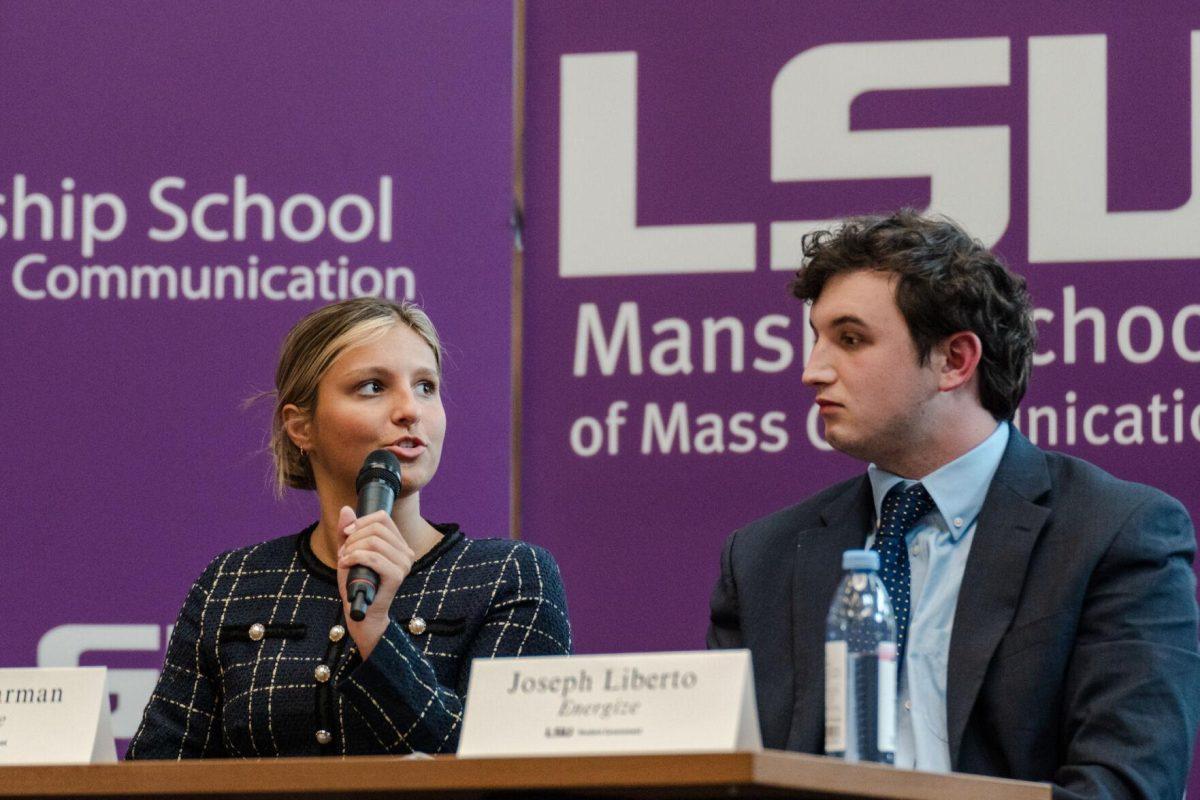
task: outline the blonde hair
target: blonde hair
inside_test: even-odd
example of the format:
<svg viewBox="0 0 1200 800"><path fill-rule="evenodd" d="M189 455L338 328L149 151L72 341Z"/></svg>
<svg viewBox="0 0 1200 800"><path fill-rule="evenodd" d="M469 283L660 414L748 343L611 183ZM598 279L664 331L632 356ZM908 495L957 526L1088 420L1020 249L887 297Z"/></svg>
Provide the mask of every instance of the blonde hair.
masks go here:
<svg viewBox="0 0 1200 800"><path fill-rule="evenodd" d="M360 297L331 304L309 313L290 330L283 342L275 377L275 399L269 447L273 459L276 493L281 496L287 487L306 490L315 490L314 476L307 457L285 432L282 409L292 403L309 415L315 411L319 383L339 356L348 349L370 342L397 324L405 325L419 335L431 348L439 375L442 370L442 349L436 329L426 313L414 304L407 302L396 303L378 297Z"/></svg>

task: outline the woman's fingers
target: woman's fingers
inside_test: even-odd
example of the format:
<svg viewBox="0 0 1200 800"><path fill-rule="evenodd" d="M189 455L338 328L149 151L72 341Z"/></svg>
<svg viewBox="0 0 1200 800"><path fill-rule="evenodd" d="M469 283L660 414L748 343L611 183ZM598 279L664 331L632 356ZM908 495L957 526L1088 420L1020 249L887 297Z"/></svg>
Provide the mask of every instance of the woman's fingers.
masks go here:
<svg viewBox="0 0 1200 800"><path fill-rule="evenodd" d="M394 559L387 554L373 550L361 548L345 554L339 562L339 567L348 569L355 566L365 566L370 568L380 575L381 579L393 578L395 583L399 583L407 573L411 565Z"/></svg>
<svg viewBox="0 0 1200 800"><path fill-rule="evenodd" d="M338 552L339 557L355 548L374 542L386 544L393 550L408 557L410 561L415 560L415 554L405 540L398 534L392 532L382 526L372 525L365 528L359 528L351 535L343 539Z"/></svg>
<svg viewBox="0 0 1200 800"><path fill-rule="evenodd" d="M395 525L390 516L384 510L380 510L359 518L352 520L352 525L347 529L346 533L352 533L358 528L375 523L390 525L393 530L395 530ZM344 506L342 510L343 515L348 509L352 515L354 511L348 506Z"/></svg>
<svg viewBox="0 0 1200 800"><path fill-rule="evenodd" d="M357 565L369 567L381 576L380 589L389 596L408 574L415 560L415 554L400 534L393 520L381 510L357 519L353 517L353 510L346 506L340 510L339 523L343 539L338 551L338 570L343 571Z"/></svg>
<svg viewBox="0 0 1200 800"><path fill-rule="evenodd" d="M351 565L354 554L363 553L377 553L406 572L411 568L413 561L411 550L400 549L391 542L379 537L370 537L365 539L344 545L339 555L339 567Z"/></svg>
<svg viewBox="0 0 1200 800"><path fill-rule="evenodd" d="M354 520L348 525L342 526L342 531L345 538L342 543L342 551L348 546L364 540L377 537L390 542L399 550L412 553L411 549L397 529L393 520L381 511ZM341 513L346 514L346 506Z"/></svg>

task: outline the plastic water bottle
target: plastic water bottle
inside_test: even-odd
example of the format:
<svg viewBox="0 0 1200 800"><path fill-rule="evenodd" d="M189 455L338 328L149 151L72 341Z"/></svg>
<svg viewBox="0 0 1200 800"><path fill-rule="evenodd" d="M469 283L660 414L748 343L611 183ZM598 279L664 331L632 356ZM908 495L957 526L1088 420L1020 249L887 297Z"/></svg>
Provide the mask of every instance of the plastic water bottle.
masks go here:
<svg viewBox="0 0 1200 800"><path fill-rule="evenodd" d="M833 599L827 619L825 651L825 750L827 755L841 757L848 761L865 761L893 764L895 751L897 670L896 621L889 596L878 574L879 554L869 550L847 550L842 557L846 573Z"/></svg>

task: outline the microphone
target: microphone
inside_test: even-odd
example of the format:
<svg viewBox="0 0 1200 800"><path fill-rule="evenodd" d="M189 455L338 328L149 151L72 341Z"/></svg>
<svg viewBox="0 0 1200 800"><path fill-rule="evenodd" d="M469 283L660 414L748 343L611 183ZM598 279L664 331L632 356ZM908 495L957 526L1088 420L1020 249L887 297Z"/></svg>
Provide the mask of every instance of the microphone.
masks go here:
<svg viewBox="0 0 1200 800"><path fill-rule="evenodd" d="M356 480L357 501L356 516L362 517L380 510L390 515L396 498L401 488L401 464L394 454L386 450L380 449L371 452L366 458ZM348 572L346 590L351 603L350 616L354 621L361 621L365 616L366 610L374 600L378 588L379 576L374 570L362 565L355 565Z"/></svg>

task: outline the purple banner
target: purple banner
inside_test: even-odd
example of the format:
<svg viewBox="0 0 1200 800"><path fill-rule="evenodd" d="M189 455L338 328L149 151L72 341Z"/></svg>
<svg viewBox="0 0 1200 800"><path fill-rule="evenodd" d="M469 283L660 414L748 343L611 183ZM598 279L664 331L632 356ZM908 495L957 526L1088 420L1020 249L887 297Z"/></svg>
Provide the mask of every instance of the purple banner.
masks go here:
<svg viewBox="0 0 1200 800"><path fill-rule="evenodd" d="M1153 484L1181 499L1200 519L1200 474L1192 463L1200 445L1200 279L1200 78L1200 11L1183 2L1138 6L1068 2L982 6L952 2L897 3L858 10L842 2L705 3L529 2L527 26L526 237L523 421L523 531L557 555L570 591L577 643L581 652L702 648L720 545L730 531L864 468L823 445L810 391L801 385L807 325L786 286L799 260L799 235L826 219L911 205L953 216L1028 278L1038 311L1039 353L1018 426L1039 445L1079 455L1125 478Z"/></svg>
<svg viewBox="0 0 1200 800"><path fill-rule="evenodd" d="M0 583L0 666L108 664L119 738L131 736L161 663L165 636L193 579L217 552L295 532L317 515L314 495L294 492L282 505L271 497L267 443L270 400L242 409L247 398L271 387L281 337L304 313L336 299L367 293L414 299L427 307L447 344L446 401L449 431L440 474L424 494L428 518L462 523L469 536L507 536L510 410L511 7L502 3L71 3L7 2L0 6L0 88L6 119L0 137L0 305L6 331L0 342L0 441L4 442L3 541L10 558Z"/></svg>

